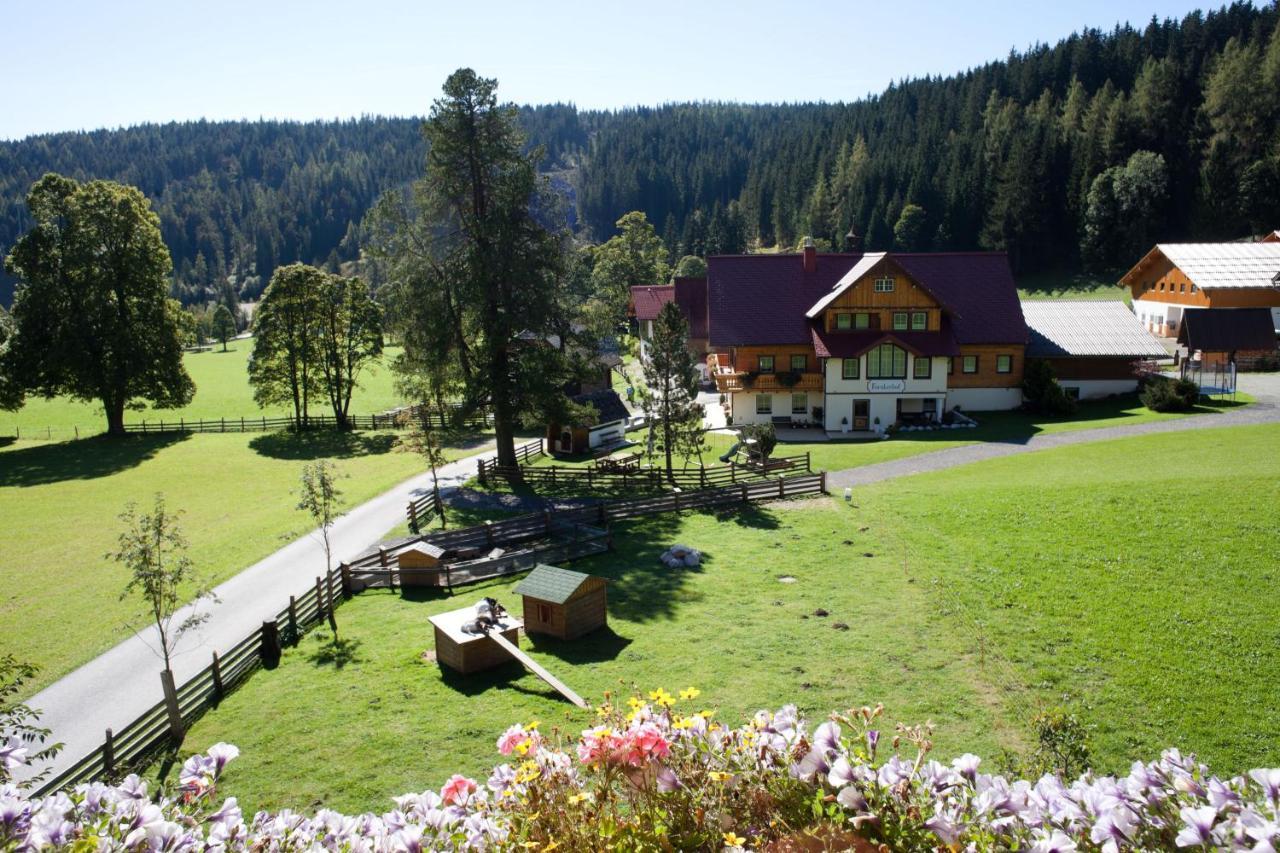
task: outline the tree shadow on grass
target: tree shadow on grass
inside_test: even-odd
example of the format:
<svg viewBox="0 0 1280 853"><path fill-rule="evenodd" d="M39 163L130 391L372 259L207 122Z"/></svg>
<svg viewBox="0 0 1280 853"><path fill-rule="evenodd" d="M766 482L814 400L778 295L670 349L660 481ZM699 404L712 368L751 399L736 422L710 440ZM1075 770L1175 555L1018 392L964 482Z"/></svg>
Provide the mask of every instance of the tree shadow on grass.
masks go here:
<svg viewBox="0 0 1280 853"><path fill-rule="evenodd" d="M568 664L574 665L607 661L616 659L632 640L616 633L611 627L606 626L571 640L563 640L548 635L535 633L527 635L528 642L536 652L552 655Z"/></svg>
<svg viewBox="0 0 1280 853"><path fill-rule="evenodd" d="M174 433L161 435L113 437L101 436L16 449L0 455L0 486L37 486L78 479L93 479L110 476L135 467L147 461L164 449L189 438L189 434Z"/></svg>
<svg viewBox="0 0 1280 853"><path fill-rule="evenodd" d="M323 429L303 432L283 431L259 435L249 442L250 448L261 455L276 459L297 460L312 460L330 458L352 458L384 454L392 451L398 439L394 433L381 433L347 432Z"/></svg>
<svg viewBox="0 0 1280 853"><path fill-rule="evenodd" d="M328 635L320 637L318 646L312 650L308 656L308 660L316 667L331 666L336 669L341 669L348 664L359 662L364 659L359 656L359 649L362 644L359 639L338 637Z"/></svg>
<svg viewBox="0 0 1280 853"><path fill-rule="evenodd" d="M16 443L17 439L13 436L7 436L5 437L0 437L0 448L6 447Z"/></svg>

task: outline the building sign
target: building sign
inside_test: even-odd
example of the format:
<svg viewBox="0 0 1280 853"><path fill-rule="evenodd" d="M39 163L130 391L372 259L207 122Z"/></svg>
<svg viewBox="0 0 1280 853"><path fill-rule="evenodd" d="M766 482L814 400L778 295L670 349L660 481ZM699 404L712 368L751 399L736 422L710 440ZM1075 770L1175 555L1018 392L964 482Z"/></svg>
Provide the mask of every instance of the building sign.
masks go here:
<svg viewBox="0 0 1280 853"><path fill-rule="evenodd" d="M867 382L867 391L870 393L900 393L905 391L905 380L872 380Z"/></svg>

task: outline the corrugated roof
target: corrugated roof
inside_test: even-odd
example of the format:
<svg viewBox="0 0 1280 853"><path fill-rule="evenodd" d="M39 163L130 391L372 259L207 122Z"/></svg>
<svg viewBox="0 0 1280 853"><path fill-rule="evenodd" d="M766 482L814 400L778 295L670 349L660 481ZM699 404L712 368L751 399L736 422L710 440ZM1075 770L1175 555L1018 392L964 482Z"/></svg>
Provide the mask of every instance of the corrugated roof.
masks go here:
<svg viewBox="0 0 1280 853"><path fill-rule="evenodd" d="M1030 300L1022 302L1022 310L1030 335L1026 353L1028 357L1051 358L1075 357L1167 358L1168 354L1161 342L1146 329L1127 305L1119 301L1077 301Z"/></svg>
<svg viewBox="0 0 1280 853"><path fill-rule="evenodd" d="M556 604L562 604L569 600L586 581L592 576L545 564L539 564L512 590L516 594Z"/></svg>
<svg viewBox="0 0 1280 853"><path fill-rule="evenodd" d="M1262 242L1234 243L1160 243L1156 248L1200 289L1226 288L1273 288L1280 284L1280 242Z"/></svg>
<svg viewBox="0 0 1280 853"><path fill-rule="evenodd" d="M634 314L637 319L642 321L656 319L663 306L675 299L675 287L670 285L662 286L646 285L631 287L630 291Z"/></svg>
<svg viewBox="0 0 1280 853"><path fill-rule="evenodd" d="M811 323L806 313L817 303L830 295L841 279L859 266L869 267L885 259L885 252L867 255L819 253L814 273L804 273L801 254L711 256L708 260L709 339L713 347L754 345L805 344L811 342ZM1026 333L1015 284L1005 253L960 253L890 254L886 257L943 303L951 321L954 338L961 344L1025 343Z"/></svg>
<svg viewBox="0 0 1280 853"><path fill-rule="evenodd" d="M1270 350L1276 348L1277 342L1273 319L1270 308L1250 308L1184 309L1177 341L1193 351L1198 350L1208 352L1231 352L1245 350Z"/></svg>

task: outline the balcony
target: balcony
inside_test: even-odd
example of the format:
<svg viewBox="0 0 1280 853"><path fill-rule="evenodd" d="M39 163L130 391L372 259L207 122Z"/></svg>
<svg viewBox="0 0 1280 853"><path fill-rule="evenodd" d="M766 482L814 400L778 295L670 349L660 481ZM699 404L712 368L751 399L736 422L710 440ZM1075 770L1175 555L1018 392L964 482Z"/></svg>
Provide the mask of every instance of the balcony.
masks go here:
<svg viewBox="0 0 1280 853"><path fill-rule="evenodd" d="M764 393L820 392L823 388L822 374L817 372L787 372L757 375L722 367L713 373L717 386L719 393L749 392Z"/></svg>

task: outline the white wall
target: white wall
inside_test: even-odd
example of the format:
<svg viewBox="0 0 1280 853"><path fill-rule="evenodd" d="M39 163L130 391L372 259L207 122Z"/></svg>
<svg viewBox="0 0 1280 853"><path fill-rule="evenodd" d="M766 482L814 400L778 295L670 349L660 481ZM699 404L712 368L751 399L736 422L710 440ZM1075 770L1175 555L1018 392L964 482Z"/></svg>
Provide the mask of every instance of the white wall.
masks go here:
<svg viewBox="0 0 1280 853"><path fill-rule="evenodd" d="M964 412L1006 410L1018 408L1022 402L1022 393L1020 387L1012 388L967 388L951 389L947 392L945 409L949 409L959 406Z"/></svg>
<svg viewBox="0 0 1280 853"><path fill-rule="evenodd" d="M626 422L620 420L608 423L596 425L589 430L589 448L595 448L613 442L625 440L625 430Z"/></svg>
<svg viewBox="0 0 1280 853"><path fill-rule="evenodd" d="M1137 389L1138 383L1136 379L1088 380L1059 380L1064 389L1075 388L1079 389L1079 399L1083 400L1104 398L1113 395L1134 393Z"/></svg>
<svg viewBox="0 0 1280 853"><path fill-rule="evenodd" d="M834 358L827 359L824 372L826 394L825 429L835 433L842 430L842 419L847 419L851 430L853 422L853 402L855 398L869 400L869 426L873 427L878 417L883 428L897 421L897 398L902 397L920 399L932 397L941 398L946 394L946 357L931 358L931 376L927 379L914 379L914 356L908 353L907 378L903 380L868 380L865 355L859 358L859 379L844 379L842 359ZM890 387L894 390L870 390Z"/></svg>
<svg viewBox="0 0 1280 853"><path fill-rule="evenodd" d="M1181 323L1184 309L1193 306L1139 299L1133 302L1133 312L1148 330L1155 330L1158 326Z"/></svg>
<svg viewBox="0 0 1280 853"><path fill-rule="evenodd" d="M772 410L771 414L756 414L756 393L734 393L729 395L734 426L752 423L770 423L774 417L786 417L798 420L811 421L813 407L823 405L823 395L819 392L806 392L806 411L804 415L791 413L792 393L771 393Z"/></svg>

